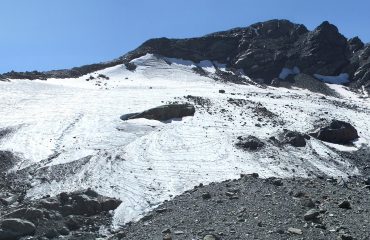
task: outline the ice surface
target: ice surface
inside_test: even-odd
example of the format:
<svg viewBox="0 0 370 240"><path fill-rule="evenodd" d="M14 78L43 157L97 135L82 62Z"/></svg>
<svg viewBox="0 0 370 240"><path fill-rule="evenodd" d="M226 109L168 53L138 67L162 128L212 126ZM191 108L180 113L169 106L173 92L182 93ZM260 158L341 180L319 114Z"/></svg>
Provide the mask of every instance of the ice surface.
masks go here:
<svg viewBox="0 0 370 240"><path fill-rule="evenodd" d="M341 84L348 83L349 81L349 75L347 73L343 73L337 76L326 76L318 74L314 74L314 78L315 77L320 80L327 83L337 84Z"/></svg>
<svg viewBox="0 0 370 240"><path fill-rule="evenodd" d="M302 176L307 177L320 172L335 176L358 174L358 169L343 159L332 147L312 138L304 148L280 147L268 143L268 138L282 132L284 128L304 132L311 131L318 118L325 116L351 122L359 131L361 144L370 144L369 103L342 88L336 88L343 94L343 100L329 97L325 100L320 99L321 95L297 89L260 88L254 85L238 85L219 82L194 74L193 63L171 59L172 65L168 61L150 54L131 61L138 66L134 72L126 70L124 65L115 66L77 79L52 79L41 81L14 80L10 82L0 82L0 114L0 128L12 126L16 131L0 141L0 150L9 150L24 158L14 169L20 169L39 163L41 168L70 163L91 155L91 159L72 174L59 181L44 182L34 179L27 197L39 198L47 194L54 195L64 191L71 191L90 187L103 195L120 198L123 202L114 215L115 226L138 218L147 211L164 201L189 189L198 184L237 178L240 174L257 172L263 177L277 176L282 177ZM174 101L187 102L186 95L200 96L210 101L210 108L198 106L194 117L187 117L180 121L169 123L140 119L120 121L121 114L136 112ZM234 147L237 136L253 135L267 142L267 146L259 152L246 152ZM275 114L273 119L255 115L255 109L258 104ZM329 100L357 105L361 110L333 105ZM238 106L229 102L230 98L243 100L246 105ZM211 68L211 62L200 62L201 67ZM100 73L108 76L109 80L97 78ZM85 81L91 75L98 79ZM224 89L226 93L220 94L218 89Z"/></svg>
<svg viewBox="0 0 370 240"><path fill-rule="evenodd" d="M285 79L290 75L296 75L300 73L300 72L299 68L295 66L295 67L291 69L289 68L284 68L282 69L280 75L279 73L279 78L284 80Z"/></svg>

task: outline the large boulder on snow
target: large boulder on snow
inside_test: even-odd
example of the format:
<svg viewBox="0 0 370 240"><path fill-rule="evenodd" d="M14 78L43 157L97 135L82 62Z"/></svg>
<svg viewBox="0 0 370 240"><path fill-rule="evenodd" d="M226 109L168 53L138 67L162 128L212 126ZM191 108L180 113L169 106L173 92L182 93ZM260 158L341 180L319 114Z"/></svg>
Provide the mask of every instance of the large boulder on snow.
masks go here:
<svg viewBox="0 0 370 240"><path fill-rule="evenodd" d="M342 121L336 120L332 120L330 124L321 128L315 132L310 134L312 136L323 141L334 143L343 144L349 143L359 137L356 129L349 123Z"/></svg>
<svg viewBox="0 0 370 240"><path fill-rule="evenodd" d="M133 119L144 118L153 120L164 121L175 118L181 118L187 116L194 116L195 110L195 109L194 105L190 104L170 104L168 105L164 105L149 109L145 111L138 113L134 113L123 115L120 118L123 120L128 120Z"/></svg>

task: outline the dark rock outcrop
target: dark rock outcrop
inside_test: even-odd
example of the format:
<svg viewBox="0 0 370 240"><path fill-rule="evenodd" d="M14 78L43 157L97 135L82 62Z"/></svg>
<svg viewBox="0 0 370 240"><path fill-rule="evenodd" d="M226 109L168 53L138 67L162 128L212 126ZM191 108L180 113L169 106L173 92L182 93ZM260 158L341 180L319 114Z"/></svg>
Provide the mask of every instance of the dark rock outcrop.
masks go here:
<svg viewBox="0 0 370 240"><path fill-rule="evenodd" d="M321 128L315 132L310 134L312 136L323 141L334 143L342 144L346 144L351 142L359 137L356 129L349 123L342 121L336 120L332 120L330 124Z"/></svg>
<svg viewBox="0 0 370 240"><path fill-rule="evenodd" d="M352 83L355 87L359 87L363 86L369 90L370 86L370 45L368 44L362 48L356 51L353 55L351 59L350 58L351 64L345 68L349 69L348 70L348 72L353 72L353 83Z"/></svg>
<svg viewBox="0 0 370 240"><path fill-rule="evenodd" d="M302 73L335 76L343 72L348 73L352 79L356 71L363 64L350 60L354 56L361 56L362 60L367 56L362 54L363 47L359 39L348 40L338 31L337 27L326 21L312 31L308 31L304 25L293 23L287 20L272 20L264 22L257 23L245 28L239 28L207 35L199 38L183 39L172 39L162 38L149 40L133 51L123 57L129 60L149 52L163 56L187 59L197 62L204 60L211 60L224 63L231 69L243 69L246 74L254 79L261 79L266 83L271 83L272 79L277 78L284 67L291 69L296 66Z"/></svg>
<svg viewBox="0 0 370 240"><path fill-rule="evenodd" d="M0 215L2 220L0 222L0 240L5 239L19 239L24 236L32 235L36 239L44 239L43 237L51 239L63 235L70 235L68 239L94 239L98 237L101 226L110 227L112 216L109 211L114 210L120 205L121 201L117 199L103 196L90 189L68 193L64 192L54 197L46 196L42 199L18 201L18 203L10 205L8 203L5 208L2 208L2 202L0 202ZM77 238L77 235L84 236L83 238Z"/></svg>
<svg viewBox="0 0 370 240"><path fill-rule="evenodd" d="M342 72L342 68L350 62L347 60L348 52L347 39L339 33L337 27L325 21L313 31L308 33L305 37L299 40L296 45L298 47L291 49L298 58L290 57L288 61L300 68L302 72L311 74L332 75L330 76L337 75Z"/></svg>
<svg viewBox="0 0 370 240"><path fill-rule="evenodd" d="M195 107L191 104L170 104L168 105L164 105L157 107L149 109L140 113L133 113L120 116L121 120L127 120L134 119L143 118L161 121L165 121L176 118L181 118L187 116L194 116L195 111Z"/></svg>
<svg viewBox="0 0 370 240"><path fill-rule="evenodd" d="M359 37L355 36L357 37L352 38L348 40L349 50L352 52L356 52L364 47L364 44Z"/></svg>

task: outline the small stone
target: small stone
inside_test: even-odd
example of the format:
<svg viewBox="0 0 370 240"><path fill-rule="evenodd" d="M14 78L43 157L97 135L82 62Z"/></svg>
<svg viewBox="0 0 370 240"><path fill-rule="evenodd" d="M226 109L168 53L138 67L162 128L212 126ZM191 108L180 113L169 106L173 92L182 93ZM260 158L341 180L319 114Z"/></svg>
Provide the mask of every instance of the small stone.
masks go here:
<svg viewBox="0 0 370 240"><path fill-rule="evenodd" d="M165 229L161 232L164 234L171 233L171 231L168 227L167 229Z"/></svg>
<svg viewBox="0 0 370 240"><path fill-rule="evenodd" d="M176 235L180 235L184 234L184 231L175 231L174 234Z"/></svg>
<svg viewBox="0 0 370 240"><path fill-rule="evenodd" d="M306 207L311 208L315 207L315 204L311 198L302 198L300 201L302 206Z"/></svg>
<svg viewBox="0 0 370 240"><path fill-rule="evenodd" d="M316 223L315 228L317 228L325 230L326 228L326 226L322 224L317 224Z"/></svg>
<svg viewBox="0 0 370 240"><path fill-rule="evenodd" d="M219 93L225 93L225 90L221 89L220 88Z"/></svg>
<svg viewBox="0 0 370 240"><path fill-rule="evenodd" d="M297 198L300 198L305 196L306 194L303 192L296 192L293 196Z"/></svg>
<svg viewBox="0 0 370 240"><path fill-rule="evenodd" d="M228 198L231 200L238 199L239 199L239 197L235 195Z"/></svg>
<svg viewBox="0 0 370 240"><path fill-rule="evenodd" d="M288 232L293 234L302 235L303 233L301 229L295 228L290 227L289 229L288 227Z"/></svg>
<svg viewBox="0 0 370 240"><path fill-rule="evenodd" d="M59 236L59 232L53 228L49 230L48 230L45 235L45 237L47 237L49 239L55 238L55 237Z"/></svg>
<svg viewBox="0 0 370 240"><path fill-rule="evenodd" d="M305 213L304 218L304 220L309 221L315 221L320 214L320 212L315 209L313 209L309 210L309 211Z"/></svg>
<svg viewBox="0 0 370 240"><path fill-rule="evenodd" d="M365 179L364 183L367 185L370 185L370 177L367 177L369 178Z"/></svg>
<svg viewBox="0 0 370 240"><path fill-rule="evenodd" d="M70 235L68 234L70 233L68 229L69 228L64 227L63 226L60 230L59 228L59 233L64 236Z"/></svg>
<svg viewBox="0 0 370 240"><path fill-rule="evenodd" d="M349 201L346 200L342 202L338 205L340 207L338 208L347 209L351 209L351 205Z"/></svg>
<svg viewBox="0 0 370 240"><path fill-rule="evenodd" d="M203 239L204 240L216 240L217 238L213 235L205 235Z"/></svg>
<svg viewBox="0 0 370 240"><path fill-rule="evenodd" d="M283 186L283 183L281 179L277 179L273 180L272 184L273 182L273 185L278 186Z"/></svg>
<svg viewBox="0 0 370 240"><path fill-rule="evenodd" d="M172 238L170 234L165 234L163 238L163 240L172 240Z"/></svg>
<svg viewBox="0 0 370 240"><path fill-rule="evenodd" d="M78 221L72 217L71 217L67 219L65 223L68 229L72 231L78 230L81 227L79 221Z"/></svg>
<svg viewBox="0 0 370 240"><path fill-rule="evenodd" d="M252 173L251 176L255 178L258 178L259 176L259 174L257 173Z"/></svg>
<svg viewBox="0 0 370 240"><path fill-rule="evenodd" d="M167 212L168 209L166 208L160 208L162 209L157 209L156 212L158 213L162 213Z"/></svg>
<svg viewBox="0 0 370 240"><path fill-rule="evenodd" d="M142 218L142 221L148 221L152 219L153 217L153 215L151 214L149 214L147 215Z"/></svg>
<svg viewBox="0 0 370 240"><path fill-rule="evenodd" d="M342 234L339 239L342 240L353 240L355 239L351 236L347 234Z"/></svg>
<svg viewBox="0 0 370 240"><path fill-rule="evenodd" d="M202 196L202 198L206 200L206 199L210 199L211 198L211 194L209 193L203 193Z"/></svg>
<svg viewBox="0 0 370 240"><path fill-rule="evenodd" d="M229 197L233 196L236 194L233 192L226 192L225 195Z"/></svg>

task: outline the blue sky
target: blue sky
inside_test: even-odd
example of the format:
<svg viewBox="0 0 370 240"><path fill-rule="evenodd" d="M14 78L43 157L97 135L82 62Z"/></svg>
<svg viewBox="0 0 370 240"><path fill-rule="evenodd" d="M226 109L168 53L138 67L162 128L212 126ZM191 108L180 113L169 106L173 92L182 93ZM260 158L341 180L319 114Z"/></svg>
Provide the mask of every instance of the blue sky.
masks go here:
<svg viewBox="0 0 370 240"><path fill-rule="evenodd" d="M347 37L359 36L365 42L370 42L370 13L370 0L353 0L349 1L333 0L177 0L40 0L0 0L0 72L11 71L44 70L68 68L113 59L135 48L147 39L157 37L166 37L179 38L199 36L216 31L225 30L230 28L246 26L256 22L277 18L305 24L309 29L313 29L323 21L328 20L338 26L342 33Z"/></svg>

